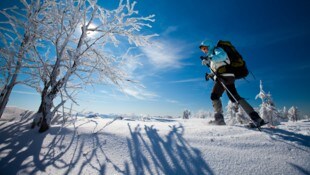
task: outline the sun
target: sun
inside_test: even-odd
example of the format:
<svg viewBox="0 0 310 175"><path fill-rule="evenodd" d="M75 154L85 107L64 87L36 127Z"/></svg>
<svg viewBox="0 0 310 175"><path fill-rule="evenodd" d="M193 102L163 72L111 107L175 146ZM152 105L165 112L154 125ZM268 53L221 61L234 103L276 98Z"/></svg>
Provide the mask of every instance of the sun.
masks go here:
<svg viewBox="0 0 310 175"><path fill-rule="evenodd" d="M93 37L97 34L99 33L95 31L87 31L87 36L89 37ZM89 29L95 29L97 26L95 24L91 23L88 28Z"/></svg>

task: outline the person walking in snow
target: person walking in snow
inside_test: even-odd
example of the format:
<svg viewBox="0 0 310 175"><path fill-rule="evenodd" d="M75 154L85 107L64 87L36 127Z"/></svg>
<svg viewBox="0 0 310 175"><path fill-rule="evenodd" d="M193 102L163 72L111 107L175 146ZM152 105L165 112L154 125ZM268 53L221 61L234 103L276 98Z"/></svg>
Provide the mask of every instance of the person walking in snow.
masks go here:
<svg viewBox="0 0 310 175"><path fill-rule="evenodd" d="M265 122L247 101L239 95L235 86L235 74L226 67L230 65L230 60L226 52L220 47L216 47L216 44L209 40L205 40L200 44L199 48L205 55L202 60L202 65L210 67L212 73L206 73L205 78L206 80L213 79L214 81L214 85L211 93L211 97L212 103L214 110L214 120L210 120L210 124L219 125L226 125L223 115L222 103L220 99L225 90L221 82L226 86L230 93L226 92L230 100L234 103L238 103L245 111L250 117L254 123L250 123L249 126L254 127L259 127L265 124Z"/></svg>

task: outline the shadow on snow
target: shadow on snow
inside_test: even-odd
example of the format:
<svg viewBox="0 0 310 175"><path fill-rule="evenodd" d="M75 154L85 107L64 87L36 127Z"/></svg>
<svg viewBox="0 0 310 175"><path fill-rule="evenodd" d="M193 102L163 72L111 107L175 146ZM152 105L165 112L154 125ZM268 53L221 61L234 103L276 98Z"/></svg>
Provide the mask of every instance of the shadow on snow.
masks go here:
<svg viewBox="0 0 310 175"><path fill-rule="evenodd" d="M110 156L108 147L105 145L110 141L104 138L108 138L112 139L119 136L107 134L104 129L109 125L113 123L115 119L107 123L101 128L97 128L99 123L95 120L91 120L80 124L72 129L68 129L64 127L51 127L47 133L40 134L35 130L30 129L29 120L24 119L9 125L1 122L0 137L0 151L1 155L0 162L0 174L36 174L39 172L45 172L50 167L58 170L58 173L65 174L87 174L91 169L100 174L106 174L107 167L113 167L114 171L120 174L187 174L195 175L206 174L215 174L205 160L200 150L191 146L184 137L185 130L182 124L170 126L168 133L160 134L159 130L153 126L141 125L131 126L128 122L129 137L124 138L129 150L128 157L123 157L123 163ZM309 144L310 137L308 136L279 129L269 129L267 128L263 130L274 140L289 144L308 153ZM95 126L92 133L88 133L78 134L78 128L90 123ZM297 165L290 164L301 173L309 173L307 170ZM48 143L43 142L48 135L50 139Z"/></svg>
<svg viewBox="0 0 310 175"><path fill-rule="evenodd" d="M295 146L296 148L296 145L304 146L306 147L310 147L310 136L308 136L292 132L281 129L274 129L264 128L263 130L268 134L270 135L272 139L276 141L280 141L285 143L287 144L294 145L291 143L296 143ZM306 150L298 147L298 148L303 150L309 153L310 152Z"/></svg>
<svg viewBox="0 0 310 175"><path fill-rule="evenodd" d="M200 151L198 149L191 147L183 137L184 129L183 125L177 126L170 126L171 130L165 137L159 135L158 130L152 126L144 126L144 130L146 133L146 138L141 132L142 128L138 125L133 129L128 123L128 127L130 131L131 136L130 140L128 137L127 141L130 153L130 157L134 168L132 171L129 167L128 162L125 162L125 168L126 166L125 174L136 174L140 175L145 174L189 174L193 175L208 174L213 174L213 172L210 168L207 163L203 158ZM151 168L155 166L155 170Z"/></svg>
<svg viewBox="0 0 310 175"><path fill-rule="evenodd" d="M5 126L2 124L0 139L1 144L0 149L1 156L0 163L0 174L36 174L40 172L52 173L47 171L48 168L57 169L59 174L85 174L91 169L95 170L98 174L106 174L107 164L120 174L214 174L203 158L199 150L190 146L183 137L184 129L183 125L177 126L172 126L168 134L164 136L160 136L157 129L152 126L144 126L144 130L147 135L141 133L142 128L138 125L133 129L128 123L128 128L130 132L130 138L127 138L129 153L129 157L124 157L123 165L119 165L114 162L113 157L109 157L106 152L105 145L107 140L103 140L101 136L105 137L110 134L102 133L96 133L78 134L78 128L83 125L90 122L94 123L98 127L96 121L89 121L74 127L72 131L63 127L51 127L48 132L41 134L35 130L31 130L29 122L24 121L15 123ZM48 135L52 135L50 142L45 144L44 140ZM87 145L84 143L91 143Z"/></svg>
<svg viewBox="0 0 310 175"><path fill-rule="evenodd" d="M73 138L67 146L63 146L63 144L65 137L71 131L64 129L66 128L54 127L50 128L49 132L41 134L35 129L31 130L30 127L30 123L26 121L22 122L17 122L10 125L4 127L0 129L1 136L0 137L0 144L1 142L0 153L7 156L0 158L0 174L6 174L6 175L22 173L23 174L34 174L39 171L44 172L46 168L51 165L58 166L57 163L60 163L60 168L68 165L60 159L70 147L73 142ZM46 147L47 152L42 153L43 142L47 134L51 134L55 136L52 141ZM57 148L63 150L57 154L56 150ZM76 133L74 131L72 139Z"/></svg>

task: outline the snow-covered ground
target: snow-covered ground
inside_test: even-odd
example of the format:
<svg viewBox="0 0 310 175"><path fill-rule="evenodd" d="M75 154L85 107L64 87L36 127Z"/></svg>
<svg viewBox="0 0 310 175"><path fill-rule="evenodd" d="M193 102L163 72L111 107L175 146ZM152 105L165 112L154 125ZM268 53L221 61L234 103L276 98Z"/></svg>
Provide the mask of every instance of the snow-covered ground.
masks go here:
<svg viewBox="0 0 310 175"><path fill-rule="evenodd" d="M143 121L94 117L94 118L79 117L76 122L63 126L55 125L43 134L38 133L37 129L30 129L31 117L33 113L14 108L7 108L6 112L0 122L0 174L10 175L15 174L49 174L53 175L60 174L156 174L188 174L192 175L211 174L221 175L228 174L310 174L310 120L283 123L275 129L264 128L262 132L247 129L241 126L213 126L207 125L208 120L204 119L158 119Z"/></svg>

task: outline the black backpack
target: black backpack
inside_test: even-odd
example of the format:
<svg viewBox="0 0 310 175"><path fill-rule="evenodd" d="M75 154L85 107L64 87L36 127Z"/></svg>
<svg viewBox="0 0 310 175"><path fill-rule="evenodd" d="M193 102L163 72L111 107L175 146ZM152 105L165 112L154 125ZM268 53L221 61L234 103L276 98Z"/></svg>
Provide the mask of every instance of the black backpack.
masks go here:
<svg viewBox="0 0 310 175"><path fill-rule="evenodd" d="M246 65L246 63L243 59L242 57L232 44L228 41L224 41L220 40L217 44L216 48L217 47L219 47L223 49L227 54L229 58L230 62L230 64L226 66L226 71L234 73L236 79L238 79L245 78L249 73L249 71Z"/></svg>

